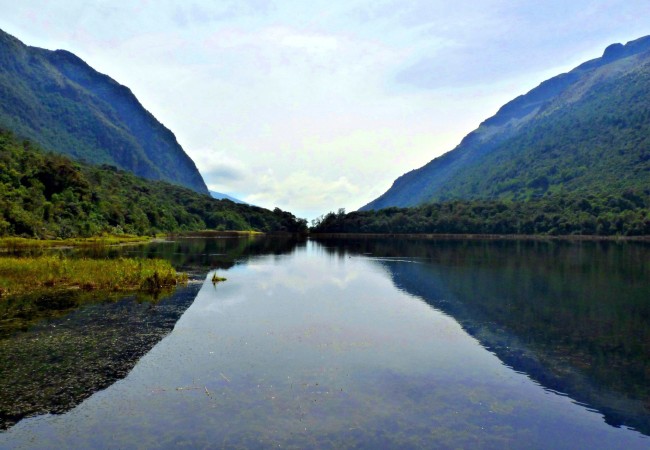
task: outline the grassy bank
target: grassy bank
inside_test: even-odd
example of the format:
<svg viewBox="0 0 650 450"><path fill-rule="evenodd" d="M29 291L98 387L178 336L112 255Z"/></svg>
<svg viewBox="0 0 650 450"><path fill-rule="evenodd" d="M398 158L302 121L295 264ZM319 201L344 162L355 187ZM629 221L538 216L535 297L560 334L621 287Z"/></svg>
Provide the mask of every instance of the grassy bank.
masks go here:
<svg viewBox="0 0 650 450"><path fill-rule="evenodd" d="M40 239L17 237L6 237L0 238L0 250L7 250L11 251L18 250L38 248L78 247L108 246L111 245L135 244L151 242L152 237L144 236L126 235L107 235L85 238L51 239Z"/></svg>
<svg viewBox="0 0 650 450"><path fill-rule="evenodd" d="M36 257L0 257L0 297L15 295L49 289L71 289L119 291L155 291L187 282L187 275L176 272L169 262L164 260L134 259L95 260L89 259L70 259L59 256L40 256Z"/></svg>
<svg viewBox="0 0 650 450"><path fill-rule="evenodd" d="M198 231L189 231L185 232L169 233L169 236L173 238L178 237L204 238L223 237L233 237L256 236L261 236L265 234L265 233L257 231L240 231L232 230L228 231L208 230L200 230Z"/></svg>

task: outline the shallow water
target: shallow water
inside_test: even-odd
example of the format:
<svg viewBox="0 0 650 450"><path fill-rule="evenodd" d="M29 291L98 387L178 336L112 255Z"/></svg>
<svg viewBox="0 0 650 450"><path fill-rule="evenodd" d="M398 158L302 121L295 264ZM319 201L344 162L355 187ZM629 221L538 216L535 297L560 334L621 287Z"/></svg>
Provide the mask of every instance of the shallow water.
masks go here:
<svg viewBox="0 0 650 450"><path fill-rule="evenodd" d="M219 240L190 240L118 251L149 256L162 255L202 276L205 282L172 331L148 352L124 378L88 398L66 414L28 417L0 435L0 447L57 448L179 448L446 448L650 448L650 288L649 247L641 244L391 241L386 240L296 241L223 239ZM210 282L213 267L229 281L215 285Z"/></svg>

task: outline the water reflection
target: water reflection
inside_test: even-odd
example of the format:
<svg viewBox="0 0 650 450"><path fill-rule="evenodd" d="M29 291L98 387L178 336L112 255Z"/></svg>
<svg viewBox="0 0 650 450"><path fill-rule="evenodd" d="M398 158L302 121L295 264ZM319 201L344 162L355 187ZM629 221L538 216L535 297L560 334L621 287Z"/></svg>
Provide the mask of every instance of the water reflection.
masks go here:
<svg viewBox="0 0 650 450"><path fill-rule="evenodd" d="M614 426L628 426L650 436L650 246L643 244L580 242L507 242L387 240L366 240L324 241L330 252L336 255L366 255L388 270L396 286L452 316L487 349L495 353L504 363L534 379L547 389L564 394L603 413L607 423Z"/></svg>
<svg viewBox="0 0 650 450"><path fill-rule="evenodd" d="M155 299L145 296L71 291L3 299L0 303L0 424L0 430L8 428L26 416L48 413L65 413L94 393L125 377L141 357L173 329L177 321L194 300L201 284L193 284ZM187 238L147 245L57 250L73 257L116 258L122 256L169 259L179 270L190 271L202 281L210 268L229 269L238 262L261 255L280 255L290 253L299 245L304 245L304 240L288 237L244 237L197 239ZM43 249L25 251L30 254L48 252Z"/></svg>
<svg viewBox="0 0 650 450"><path fill-rule="evenodd" d="M300 236L282 235L272 237L259 235L243 236L238 237L228 236L212 238L201 238L181 237L170 240L147 245L127 246L119 246L107 248L97 248L81 249L74 252L79 255L100 258L112 258L123 256L149 258L162 258L171 262L178 270L187 271L203 276L208 269L229 269L239 262L243 262L261 255L284 255L289 254L297 248L305 246L306 239Z"/></svg>
<svg viewBox="0 0 650 450"><path fill-rule="evenodd" d="M170 258L183 251L202 253L177 262L203 271L204 284L173 330L144 356L123 380L92 396L65 415L28 418L0 435L0 447L92 448L97 447L222 448L647 448L649 440L637 431L606 425L621 423L643 432L648 410L640 410L648 396L638 370L647 370L647 246L620 247L577 244L383 241L295 242L264 256L231 244L233 259L212 261L212 244L195 242L184 250L168 252ZM206 268L229 263L228 269L218 269L229 281L213 286ZM612 370L596 356L612 343L604 357L617 366ZM551 393L550 389L569 393L572 398ZM608 292L621 297L615 303ZM591 409L575 403L589 402Z"/></svg>
<svg viewBox="0 0 650 450"><path fill-rule="evenodd" d="M157 300L140 299L136 296L121 297L83 293L61 293L47 297L39 296L16 298L2 301L2 317L11 316L3 323L0 347L0 430L5 429L27 416L48 413L63 414L97 391L103 389L126 376L139 359L172 330L176 322L194 300L199 286L195 285L180 289Z"/></svg>

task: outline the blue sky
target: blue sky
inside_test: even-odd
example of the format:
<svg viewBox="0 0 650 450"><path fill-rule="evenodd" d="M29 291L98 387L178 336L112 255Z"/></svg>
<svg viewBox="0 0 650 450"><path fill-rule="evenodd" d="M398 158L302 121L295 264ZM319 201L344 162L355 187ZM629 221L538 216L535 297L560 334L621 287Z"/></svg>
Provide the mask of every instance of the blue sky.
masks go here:
<svg viewBox="0 0 650 450"><path fill-rule="evenodd" d="M60 1L0 0L0 27L29 45L52 49L63 48L74 52L96 69L130 87L146 108L175 133L180 143L197 164L209 187L261 206L283 208L307 219L340 207L354 210L386 191L395 178L452 149L467 134L509 100L532 89L542 81L600 55L608 44L632 40L650 33L650 1L507 1L369 0L285 2L262 0L218 1Z"/></svg>

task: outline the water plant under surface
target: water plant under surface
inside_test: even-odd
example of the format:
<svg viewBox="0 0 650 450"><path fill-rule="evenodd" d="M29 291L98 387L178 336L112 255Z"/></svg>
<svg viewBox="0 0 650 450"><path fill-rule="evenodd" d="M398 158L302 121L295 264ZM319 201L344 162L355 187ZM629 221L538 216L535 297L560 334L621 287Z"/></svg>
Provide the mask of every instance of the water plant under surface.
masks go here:
<svg viewBox="0 0 650 450"><path fill-rule="evenodd" d="M11 297L0 301L0 372L0 433L25 417L42 414L61 414L73 408L95 392L105 388L128 374L138 360L171 331L179 318L194 300L199 285L195 284L159 294L85 291L62 291Z"/></svg>

